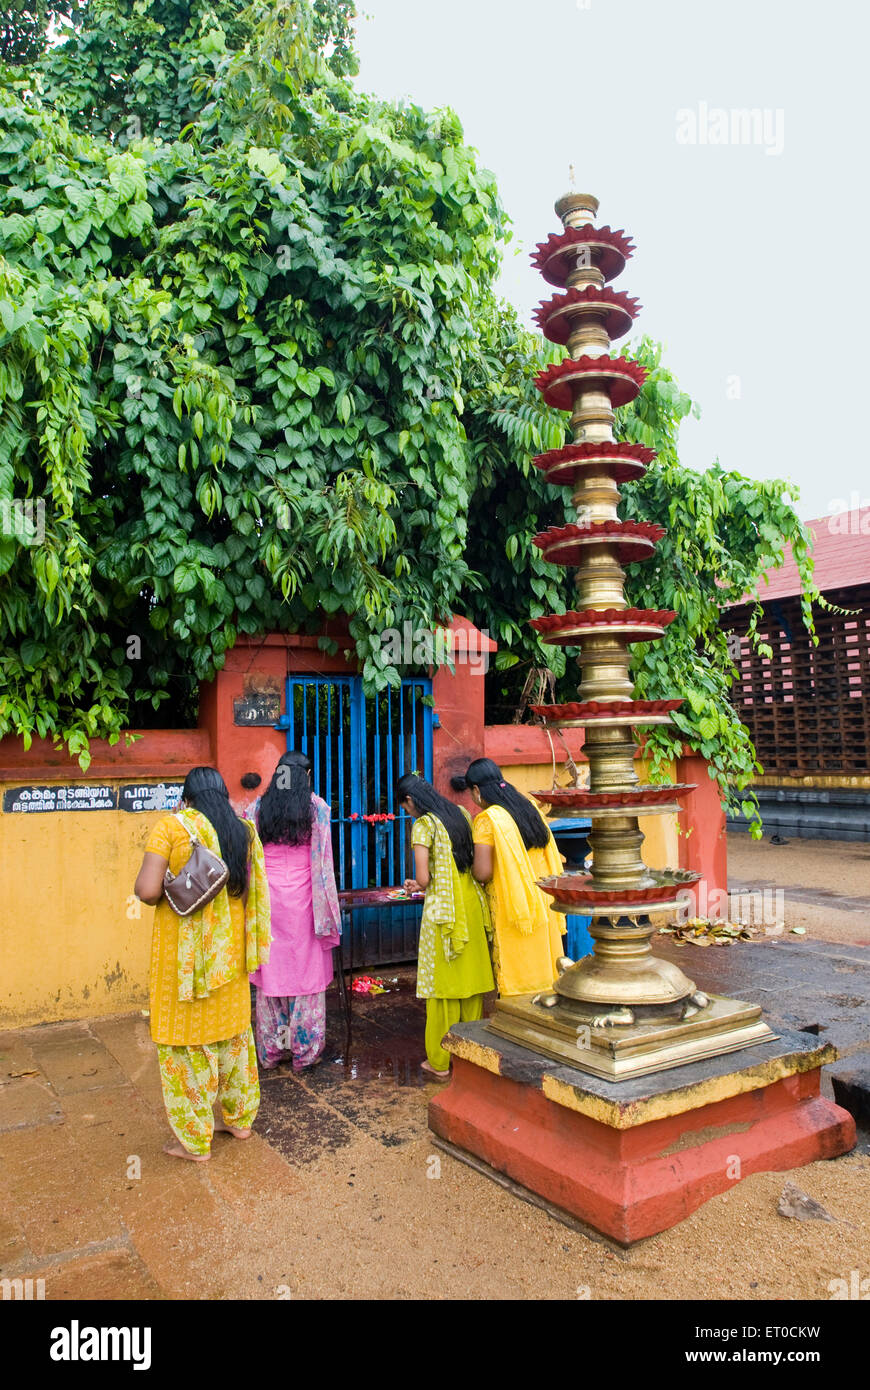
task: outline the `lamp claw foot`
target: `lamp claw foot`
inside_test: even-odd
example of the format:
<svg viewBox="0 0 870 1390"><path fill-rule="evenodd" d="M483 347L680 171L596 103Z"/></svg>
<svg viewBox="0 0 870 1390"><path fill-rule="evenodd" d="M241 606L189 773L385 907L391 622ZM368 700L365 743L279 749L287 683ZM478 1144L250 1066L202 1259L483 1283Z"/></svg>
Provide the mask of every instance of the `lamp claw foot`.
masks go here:
<svg viewBox="0 0 870 1390"><path fill-rule="evenodd" d="M709 1005L710 1001L709 997L701 991L695 991L684 1003L681 1015L682 1020L692 1017Z"/></svg>
<svg viewBox="0 0 870 1390"><path fill-rule="evenodd" d="M633 1011L628 1008L617 1008L592 1018L592 1024L593 1028L616 1026L631 1026L635 1020Z"/></svg>
<svg viewBox="0 0 870 1390"><path fill-rule="evenodd" d="M559 1001L559 996L552 992L545 992L534 997L533 1004L546 1008L553 1008Z"/></svg>

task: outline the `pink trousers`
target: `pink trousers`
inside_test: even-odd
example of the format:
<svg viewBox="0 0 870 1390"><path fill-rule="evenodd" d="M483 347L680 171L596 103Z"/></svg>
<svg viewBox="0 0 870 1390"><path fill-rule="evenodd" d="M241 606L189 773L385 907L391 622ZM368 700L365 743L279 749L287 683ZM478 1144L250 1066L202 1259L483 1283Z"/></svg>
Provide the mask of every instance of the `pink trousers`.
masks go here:
<svg viewBox="0 0 870 1390"><path fill-rule="evenodd" d="M272 1069L292 1055L293 1070L300 1071L316 1062L325 1047L326 1017L325 990L315 994L284 997L266 995L256 986L255 1016L255 1039L259 1064L264 1070Z"/></svg>

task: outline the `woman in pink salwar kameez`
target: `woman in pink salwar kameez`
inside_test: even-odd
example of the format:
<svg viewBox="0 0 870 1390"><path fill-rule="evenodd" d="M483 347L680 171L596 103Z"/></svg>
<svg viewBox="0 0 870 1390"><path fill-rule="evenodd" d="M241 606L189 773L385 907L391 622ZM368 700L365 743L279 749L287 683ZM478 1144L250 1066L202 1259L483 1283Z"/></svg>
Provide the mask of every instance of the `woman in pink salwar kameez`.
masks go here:
<svg viewBox="0 0 870 1390"><path fill-rule="evenodd" d="M272 907L272 943L270 960L249 977L255 988L255 1040L260 1067L271 1070L290 1056L297 1072L318 1061L325 1044L325 992L333 977L333 949L340 943L340 911L335 880L330 829L331 808L310 789L310 762L303 753L291 752L281 756L267 792L256 803L253 812L263 846Z"/></svg>

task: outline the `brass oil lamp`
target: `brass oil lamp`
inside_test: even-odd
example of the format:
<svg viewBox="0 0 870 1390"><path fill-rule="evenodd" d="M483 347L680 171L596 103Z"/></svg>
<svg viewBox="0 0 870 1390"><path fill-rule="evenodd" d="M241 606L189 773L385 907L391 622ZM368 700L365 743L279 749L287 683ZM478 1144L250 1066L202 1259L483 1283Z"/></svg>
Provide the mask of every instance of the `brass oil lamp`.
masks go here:
<svg viewBox="0 0 870 1390"><path fill-rule="evenodd" d="M673 813L694 785L640 785L633 728L668 723L681 700L637 701L630 671L630 645L659 639L676 613L628 608L623 564L651 557L663 528L618 517L619 484L641 476L656 454L642 445L613 441L614 410L637 397L647 373L627 357L611 355L611 343L629 331L638 311L637 301L609 287L634 250L623 232L595 226L598 200L573 191L555 204L564 229L539 245L532 261L558 293L540 304L536 317L544 336L567 347L566 359L542 371L534 381L547 403L570 414L571 443L534 459L549 483L570 487L577 522L542 532L534 540L547 560L574 569L577 609L531 621L545 642L579 648L581 679L577 704L533 706L550 728L584 728L590 785L534 793L557 814L591 819L592 874L563 874L540 882L558 911L591 915L595 954L574 963L564 958L551 991L500 1000L489 1025L496 1033L607 1079L628 1078L773 1039L757 1006L703 994L677 966L652 954L653 917L675 911L680 893L701 876L688 871L648 869L642 858L638 816Z"/></svg>

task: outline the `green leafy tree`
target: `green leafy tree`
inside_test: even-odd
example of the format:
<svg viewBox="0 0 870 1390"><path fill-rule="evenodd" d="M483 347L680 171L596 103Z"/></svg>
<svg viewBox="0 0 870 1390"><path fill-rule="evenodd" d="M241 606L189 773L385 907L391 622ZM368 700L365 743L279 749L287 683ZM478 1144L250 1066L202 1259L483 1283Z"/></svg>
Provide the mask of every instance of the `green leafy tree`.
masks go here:
<svg viewBox="0 0 870 1390"><path fill-rule="evenodd" d="M333 71L340 75L355 75L359 67L354 46L355 31L354 22L358 16L354 0L313 0L314 24L314 41L318 48L329 55L328 62Z"/></svg>
<svg viewBox="0 0 870 1390"><path fill-rule="evenodd" d="M345 618L368 690L399 680L379 652L378 630L410 619L424 627L463 611L500 642L496 701L515 701L529 664L553 666L564 698L573 698L577 677L572 654L541 646L527 619L572 604L570 580L531 545L533 533L565 516L566 494L545 484L529 456L563 443L565 417L544 407L531 382L535 370L561 355L524 330L492 290L508 228L492 175L479 168L454 114L374 101L351 88L354 5L338 0L256 3L241 11L225 0L90 0L74 33L29 72L7 68L0 89L0 681L0 732L56 737L86 766L90 737L118 738L125 726L193 717L198 681L212 677L240 633L321 628L324 613ZM691 405L646 339L635 349L650 375L637 401L617 414L620 434L658 449L657 463L625 492L624 512L668 527L655 561L629 569L631 602L679 612L664 641L635 649L638 695L687 698L675 730L651 730L647 746L658 769L683 737L708 757L725 795L735 798L756 767L749 737L729 701L731 670L718 620L723 603L755 588L790 540L807 590L805 617L811 624L808 540L779 482L760 484L716 468L697 475L678 464L677 430ZM45 502L36 522L23 504Z"/></svg>
<svg viewBox="0 0 870 1390"><path fill-rule="evenodd" d="M27 65L33 63L49 46L51 31L58 35L66 28L74 24L83 6L84 0L68 0L59 4L46 3L46 0L7 0L7 7L0 16L0 64L15 65Z"/></svg>
<svg viewBox="0 0 870 1390"><path fill-rule="evenodd" d="M212 6L97 0L77 34L48 56L37 74L6 82L0 100L0 231L6 251L0 270L3 425L0 435L0 499L40 498L46 501L45 536L30 547L9 531L0 537L0 602L4 631L0 732L58 735L85 762L90 737L117 738L135 705L137 725L147 700L161 720L193 700L197 681L211 677L240 633L319 626L324 611L345 616L369 687L399 680L380 658L376 630L410 616L424 625L449 612L471 576L464 554L471 486L461 386L477 348L476 321L487 307L505 223L492 176L478 168L455 116L358 98L316 49L315 11L301 2L223 16Z"/></svg>

